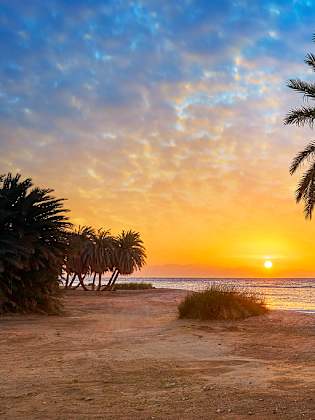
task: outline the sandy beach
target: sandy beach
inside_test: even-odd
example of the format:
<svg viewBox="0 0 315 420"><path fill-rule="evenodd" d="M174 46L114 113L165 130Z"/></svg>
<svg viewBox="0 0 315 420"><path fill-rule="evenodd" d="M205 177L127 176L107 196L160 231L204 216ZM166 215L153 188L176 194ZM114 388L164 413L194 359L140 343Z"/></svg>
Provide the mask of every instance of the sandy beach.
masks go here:
<svg viewBox="0 0 315 420"><path fill-rule="evenodd" d="M178 290L158 289L154 290L106 293L70 291L65 294L65 316L4 316L0 318L0 419L206 419L219 418L234 419L315 419L315 317L298 313L275 311L263 316L236 322L203 322L177 319L177 305L186 292Z"/></svg>

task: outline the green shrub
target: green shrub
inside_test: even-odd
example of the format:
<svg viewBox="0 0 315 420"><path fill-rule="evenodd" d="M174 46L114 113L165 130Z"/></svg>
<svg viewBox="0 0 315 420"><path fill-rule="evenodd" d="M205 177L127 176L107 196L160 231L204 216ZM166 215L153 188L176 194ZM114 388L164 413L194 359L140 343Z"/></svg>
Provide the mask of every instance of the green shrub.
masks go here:
<svg viewBox="0 0 315 420"><path fill-rule="evenodd" d="M115 284L114 289L115 290L137 290L152 289L153 287L151 283L138 283L135 282L131 283L119 283Z"/></svg>
<svg viewBox="0 0 315 420"><path fill-rule="evenodd" d="M188 318L204 320L233 320L242 319L247 317L260 315L266 313L267 309L263 300L263 299L248 291L240 290L234 287L216 285L212 285L207 289L200 292L193 292L187 295L178 307L179 314L179 318Z"/></svg>

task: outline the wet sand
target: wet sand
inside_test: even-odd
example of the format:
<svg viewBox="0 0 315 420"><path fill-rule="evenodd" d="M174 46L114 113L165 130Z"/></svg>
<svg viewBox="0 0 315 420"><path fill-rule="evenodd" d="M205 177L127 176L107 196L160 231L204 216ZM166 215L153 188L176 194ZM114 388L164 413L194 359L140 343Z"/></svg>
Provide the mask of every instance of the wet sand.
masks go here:
<svg viewBox="0 0 315 420"><path fill-rule="evenodd" d="M157 290L104 293L76 291L68 291L65 296L65 316L0 316L0 419L210 419L214 418L239 419L315 419L315 316L279 311L237 322L202 322L177 319L177 304L187 292L178 290L156 289Z"/></svg>

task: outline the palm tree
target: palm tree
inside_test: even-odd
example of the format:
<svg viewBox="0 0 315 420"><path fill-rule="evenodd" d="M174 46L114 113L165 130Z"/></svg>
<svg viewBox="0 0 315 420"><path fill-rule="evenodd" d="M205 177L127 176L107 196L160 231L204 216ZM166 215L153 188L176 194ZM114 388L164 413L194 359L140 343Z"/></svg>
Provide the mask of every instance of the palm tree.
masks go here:
<svg viewBox="0 0 315 420"><path fill-rule="evenodd" d="M89 226L80 226L68 234L68 244L67 255L66 255L64 268L68 277L68 274L73 276L71 280L66 286L70 288L73 284L75 279L78 278L79 282L77 287L81 286L85 291L88 290L84 283L84 278L90 271L91 260L93 255L93 249L95 238L95 231Z"/></svg>
<svg viewBox="0 0 315 420"><path fill-rule="evenodd" d="M113 259L114 243L114 239L111 235L109 230L99 229L96 234L94 240L94 244L90 264L91 272L94 272L92 287L94 291L95 287L95 283L96 275L98 275L98 285L97 290L101 290L101 278L104 273L108 271L113 269Z"/></svg>
<svg viewBox="0 0 315 420"><path fill-rule="evenodd" d="M112 290L117 279L119 274L126 275L130 275L136 270L140 270L144 266L146 258L145 248L138 232L130 230L125 232L123 229L122 233L117 236L114 243L115 245L113 270L113 274L109 282L106 287Z"/></svg>
<svg viewBox="0 0 315 420"><path fill-rule="evenodd" d="M290 167L290 175L294 174L305 162L310 163L308 168L299 181L296 191L296 202L304 201L304 209L305 217L311 219L315 201L315 142L310 142L305 148L295 156ZM315 100L315 83L305 82L299 79L291 79L288 83L288 87L302 94L307 102L307 105L297 109L293 109L289 112L284 121L285 125L294 124L298 126L303 126L307 124L313 129L315 118L315 107L308 104L309 100ZM315 56L311 53L305 57L305 63L315 72ZM315 34L313 40L315 43Z"/></svg>
<svg viewBox="0 0 315 420"><path fill-rule="evenodd" d="M30 178L22 180L20 174L13 175L10 173L0 176L0 307L0 311L30 311L57 312L61 306L58 297L59 282L58 277L61 273L67 242L66 230L71 226L66 215L67 210L63 208L63 199L57 199L50 195L54 191L50 189L33 188L33 184Z"/></svg>

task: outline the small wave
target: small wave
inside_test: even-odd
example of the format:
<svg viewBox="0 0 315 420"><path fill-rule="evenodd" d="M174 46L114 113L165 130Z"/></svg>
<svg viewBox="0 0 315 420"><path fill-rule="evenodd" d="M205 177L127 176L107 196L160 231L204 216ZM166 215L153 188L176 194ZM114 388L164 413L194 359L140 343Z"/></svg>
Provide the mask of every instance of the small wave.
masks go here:
<svg viewBox="0 0 315 420"><path fill-rule="evenodd" d="M301 313L313 315L315 315L315 310L299 309L294 309L294 311Z"/></svg>
<svg viewBox="0 0 315 420"><path fill-rule="evenodd" d="M310 289L315 288L315 286L311 285L292 286L288 285L280 286L282 285L277 286L273 285L254 285L245 284L241 285L236 285L239 287L257 288L276 289Z"/></svg>

